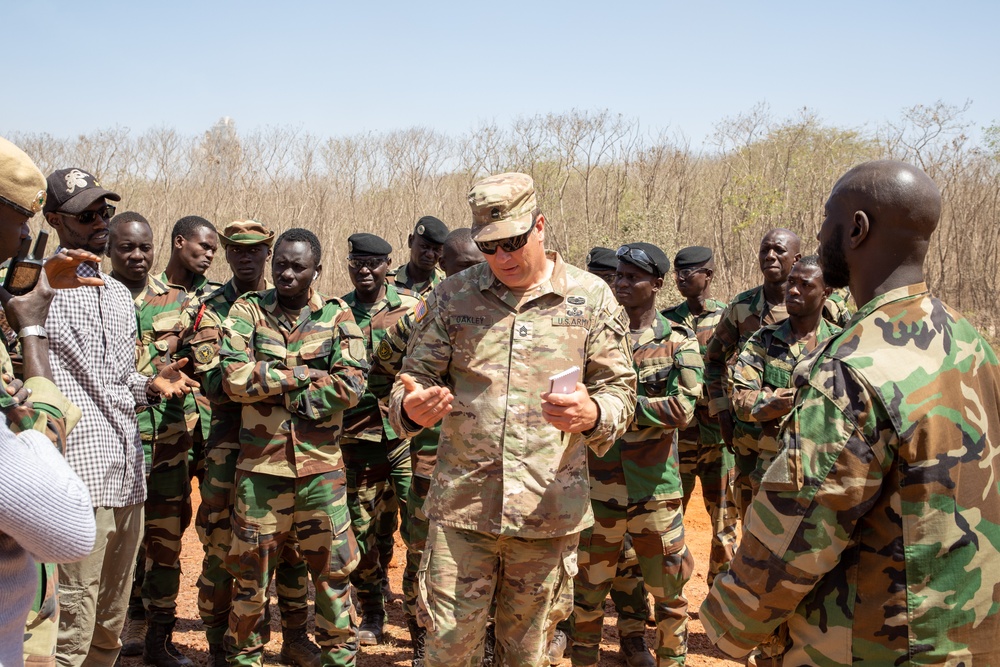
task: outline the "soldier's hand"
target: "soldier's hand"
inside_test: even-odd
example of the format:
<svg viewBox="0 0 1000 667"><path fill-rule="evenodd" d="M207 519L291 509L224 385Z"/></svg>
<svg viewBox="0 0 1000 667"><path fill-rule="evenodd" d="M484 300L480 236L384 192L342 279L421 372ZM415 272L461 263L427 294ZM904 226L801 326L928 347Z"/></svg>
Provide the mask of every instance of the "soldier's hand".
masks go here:
<svg viewBox="0 0 1000 667"><path fill-rule="evenodd" d="M717 416L720 426L721 434L726 447L732 452L734 448L733 440L734 436L734 427L731 412L727 410L718 413Z"/></svg>
<svg viewBox="0 0 1000 667"><path fill-rule="evenodd" d="M17 332L27 326L39 325L44 326L47 319L50 305L55 293L49 284L44 271L39 274L38 281L33 289L25 294L18 296L13 296L0 286L0 301L3 305L4 313L12 331Z"/></svg>
<svg viewBox="0 0 1000 667"><path fill-rule="evenodd" d="M80 264L87 262L96 263L100 261L96 255L81 249L63 249L58 253L52 256L44 263L44 272L53 289L70 289L82 286L101 286L105 282L99 277L82 277L76 274Z"/></svg>
<svg viewBox="0 0 1000 667"><path fill-rule="evenodd" d="M775 399L774 404L778 411L780 416L790 413L794 406L795 400L796 390L792 388L781 388L775 391Z"/></svg>
<svg viewBox="0 0 1000 667"><path fill-rule="evenodd" d="M13 378L9 374L4 374L3 379L7 393L13 398L15 404L6 410L7 422L12 423L17 422L24 416L29 416L33 410L33 404L30 402L31 390L23 385L22 380Z"/></svg>
<svg viewBox="0 0 1000 667"><path fill-rule="evenodd" d="M199 387L199 383L179 370L187 363L188 358L184 358L162 367L149 386L163 399L171 399L189 393L195 388Z"/></svg>
<svg viewBox="0 0 1000 667"><path fill-rule="evenodd" d="M596 403L590 398L589 393L585 385L578 382L575 391L569 394L560 394L545 392L541 394L543 415L548 422L561 431L569 433L580 433L593 429L597 424L599 416L599 409Z"/></svg>
<svg viewBox="0 0 1000 667"><path fill-rule="evenodd" d="M422 387L408 374L404 373L399 376L405 390L402 407L407 419L425 428L432 427L451 411L454 398L449 388L440 386Z"/></svg>

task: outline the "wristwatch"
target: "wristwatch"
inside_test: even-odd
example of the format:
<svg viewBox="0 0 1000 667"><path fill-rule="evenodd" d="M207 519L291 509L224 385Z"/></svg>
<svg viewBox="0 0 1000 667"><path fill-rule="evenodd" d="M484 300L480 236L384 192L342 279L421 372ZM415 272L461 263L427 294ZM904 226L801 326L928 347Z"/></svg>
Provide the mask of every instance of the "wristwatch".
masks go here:
<svg viewBox="0 0 1000 667"><path fill-rule="evenodd" d="M22 328L18 333L18 338L23 339L32 336L42 338L46 338L48 337L46 329L40 325L30 325Z"/></svg>

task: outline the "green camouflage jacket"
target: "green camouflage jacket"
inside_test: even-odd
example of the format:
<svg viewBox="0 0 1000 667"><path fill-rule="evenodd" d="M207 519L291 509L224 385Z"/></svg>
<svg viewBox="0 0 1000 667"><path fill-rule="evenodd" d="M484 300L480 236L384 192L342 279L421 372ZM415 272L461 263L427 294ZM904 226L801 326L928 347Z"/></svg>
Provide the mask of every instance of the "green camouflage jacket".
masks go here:
<svg viewBox="0 0 1000 667"><path fill-rule="evenodd" d="M784 664L983 665L1000 663L1000 435L1000 370L995 353L966 319L929 294L923 283L889 291L863 306L841 334L829 339L797 367L792 381L798 390L796 405L780 431L781 450L769 468L746 519L744 535L729 572L718 576L700 614L711 640L732 656L742 655L776 631L787 649Z"/></svg>
<svg viewBox="0 0 1000 667"><path fill-rule="evenodd" d="M435 267L434 271L429 280L424 282L416 282L413 278L409 276L407 271L408 263L399 267L389 278L391 282L395 287L405 289L417 294L422 294L430 291L442 281L445 277L444 271L439 267Z"/></svg>
<svg viewBox="0 0 1000 667"><path fill-rule="evenodd" d="M761 432L757 448L762 451L776 452L778 428L787 411L782 411L776 407L775 390L792 388L791 377L796 364L809 352L801 341L793 341L790 319L779 324L767 325L753 334L743 348L733 370L733 397L734 418L759 425ZM818 344L840 332L840 328L820 318L814 341Z"/></svg>
<svg viewBox="0 0 1000 667"><path fill-rule="evenodd" d="M625 313L602 280L564 263L557 253L547 254L555 264L550 280L519 298L482 263L443 281L416 307L416 329L401 368L423 386L449 386L454 396L452 411L442 420L437 462L425 508L428 517L444 525L488 533L529 538L550 538L578 532L592 523L585 446L604 453L627 428L635 406L635 379ZM548 391L550 377L573 366L581 367L581 379L601 411L597 426L589 433L570 436L555 429L542 416L541 394ZM390 418L397 433L409 437L422 429L402 416L403 385L397 380L391 393Z"/></svg>
<svg viewBox="0 0 1000 667"><path fill-rule="evenodd" d="M702 384L703 362L694 332L685 326L673 324L658 312L651 327L631 334L634 365L638 379L636 409L628 430L603 456L589 450L588 459L592 499L624 506L646 501L679 498L683 495L679 472L679 463L674 432L691 421ZM670 407L680 410L681 418L673 417Z"/></svg>
<svg viewBox="0 0 1000 667"><path fill-rule="evenodd" d="M223 325L224 336L220 352L224 391L235 401L243 404L238 469L286 477L303 477L342 468L343 463L339 445L344 411L357 404L364 391L369 367L362 334L346 304L338 298L327 298L314 291L308 303L309 314L295 322L290 321L278 304L276 289L243 295L232 307ZM312 380L310 370L322 371L321 378Z"/></svg>

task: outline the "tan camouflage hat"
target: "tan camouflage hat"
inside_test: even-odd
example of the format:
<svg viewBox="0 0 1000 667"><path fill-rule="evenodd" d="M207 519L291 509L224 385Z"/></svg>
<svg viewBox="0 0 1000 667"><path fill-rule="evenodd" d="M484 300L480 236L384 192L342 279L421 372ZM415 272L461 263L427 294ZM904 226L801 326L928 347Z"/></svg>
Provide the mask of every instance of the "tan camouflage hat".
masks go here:
<svg viewBox="0 0 1000 667"><path fill-rule="evenodd" d="M274 231L267 228L260 222L251 219L249 220L240 220L229 223L220 235L220 242L223 246L234 245L254 245L263 243L269 247L273 245L275 235Z"/></svg>
<svg viewBox="0 0 1000 667"><path fill-rule="evenodd" d="M47 185L45 177L25 152L9 141L0 136L0 201L29 218L42 210L46 199L46 189Z"/></svg>
<svg viewBox="0 0 1000 667"><path fill-rule="evenodd" d="M476 241L493 241L518 236L528 231L532 226L532 211L538 207L532 177L521 173L504 173L486 178L476 183L469 192L468 198L472 213L471 237Z"/></svg>

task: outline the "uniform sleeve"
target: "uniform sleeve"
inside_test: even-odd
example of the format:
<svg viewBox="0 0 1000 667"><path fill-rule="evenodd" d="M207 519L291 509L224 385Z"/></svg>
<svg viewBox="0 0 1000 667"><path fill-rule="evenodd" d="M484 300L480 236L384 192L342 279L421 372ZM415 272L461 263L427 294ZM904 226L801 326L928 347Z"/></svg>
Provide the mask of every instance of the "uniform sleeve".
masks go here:
<svg viewBox="0 0 1000 667"><path fill-rule="evenodd" d="M202 311L200 319L196 317L192 324L194 329L190 336L186 338L184 348L190 355L192 373L200 379L204 394L211 400L217 402L224 401L226 396L223 386L223 377L220 359L220 352L223 334L222 323L212 311L207 309Z"/></svg>
<svg viewBox="0 0 1000 667"><path fill-rule="evenodd" d="M672 429L682 428L692 420L703 382L703 362L697 340L693 334L684 339L674 351L672 365L667 376L665 389L658 395L654 396L647 392L641 392L637 399L635 414L635 424L644 427L658 427ZM680 419L674 416L674 412L671 408L679 408ZM639 378L639 382L643 383L643 378Z"/></svg>
<svg viewBox="0 0 1000 667"><path fill-rule="evenodd" d="M765 330L760 330L752 336L744 347L733 369L733 388L732 405L737 418L745 422L765 423L782 417L789 412L778 405L779 401L774 388L764 385L763 380L766 351L760 334ZM779 402L784 403L783 399Z"/></svg>
<svg viewBox="0 0 1000 667"><path fill-rule="evenodd" d="M714 416L731 408L727 393L728 373L727 363L729 358L736 350L739 340L739 331L736 320L736 312L733 304L729 304L723 312L721 318L707 344L704 360L705 367L704 376L710 414Z"/></svg>
<svg viewBox="0 0 1000 667"><path fill-rule="evenodd" d="M730 656L744 656L788 618L828 571L836 567L860 517L866 514L880 495L883 478L891 464L899 440L884 410L871 401L872 392L841 365L832 363L833 373L822 374L800 390L797 404L780 431L781 450L763 477L760 490L747 516L745 532L728 572L718 576L700 611L709 639ZM823 387L838 387L839 399L822 393Z"/></svg>
<svg viewBox="0 0 1000 667"><path fill-rule="evenodd" d="M401 369L408 342L413 332L414 327L413 318L414 312L411 308L388 329L375 352L375 357L372 361L371 375L395 379ZM386 388L391 394L391 383L378 383L379 389ZM380 392L373 392L379 400L386 400L389 394L379 395Z"/></svg>
<svg viewBox="0 0 1000 667"><path fill-rule="evenodd" d="M288 368L283 358L258 359L255 352L255 331L257 324L255 308L248 302L240 298L233 306L223 325L223 335L220 353L223 389L232 400L242 403L251 403L276 398L280 404L283 394L308 385L311 381L307 367Z"/></svg>
<svg viewBox="0 0 1000 667"><path fill-rule="evenodd" d="M124 383L130 390L138 406L143 407L151 404L148 394L148 390L153 378L142 374L136 368L136 354L132 354L128 360L122 359L125 374ZM139 340L138 313L136 317L132 319L128 339L133 348ZM128 299L129 308L134 309L133 303Z"/></svg>
<svg viewBox="0 0 1000 667"><path fill-rule="evenodd" d="M440 305L432 291L418 303L414 318L414 330L407 347L407 351L400 368L400 373L407 373L422 387L438 386L447 386L445 380L447 376L452 354L451 342L440 309ZM393 430L402 437L410 437L420 432L424 428L408 419L403 410L402 400L405 392L401 382L397 379L390 392L389 419Z"/></svg>
<svg viewBox="0 0 1000 667"><path fill-rule="evenodd" d="M637 382L631 346L628 336L628 319L624 310L619 304L605 304L600 322L591 333L588 339L586 364L582 380L599 409L598 423L592 430L582 434L585 444L600 457L626 432L635 411Z"/></svg>
<svg viewBox="0 0 1000 667"><path fill-rule="evenodd" d="M333 341L330 357L310 362L310 367L324 372L322 376L288 392L285 401L287 409L302 416L321 421L328 419L335 414L357 405L365 391L369 366L364 336L349 309L343 307L329 324Z"/></svg>

